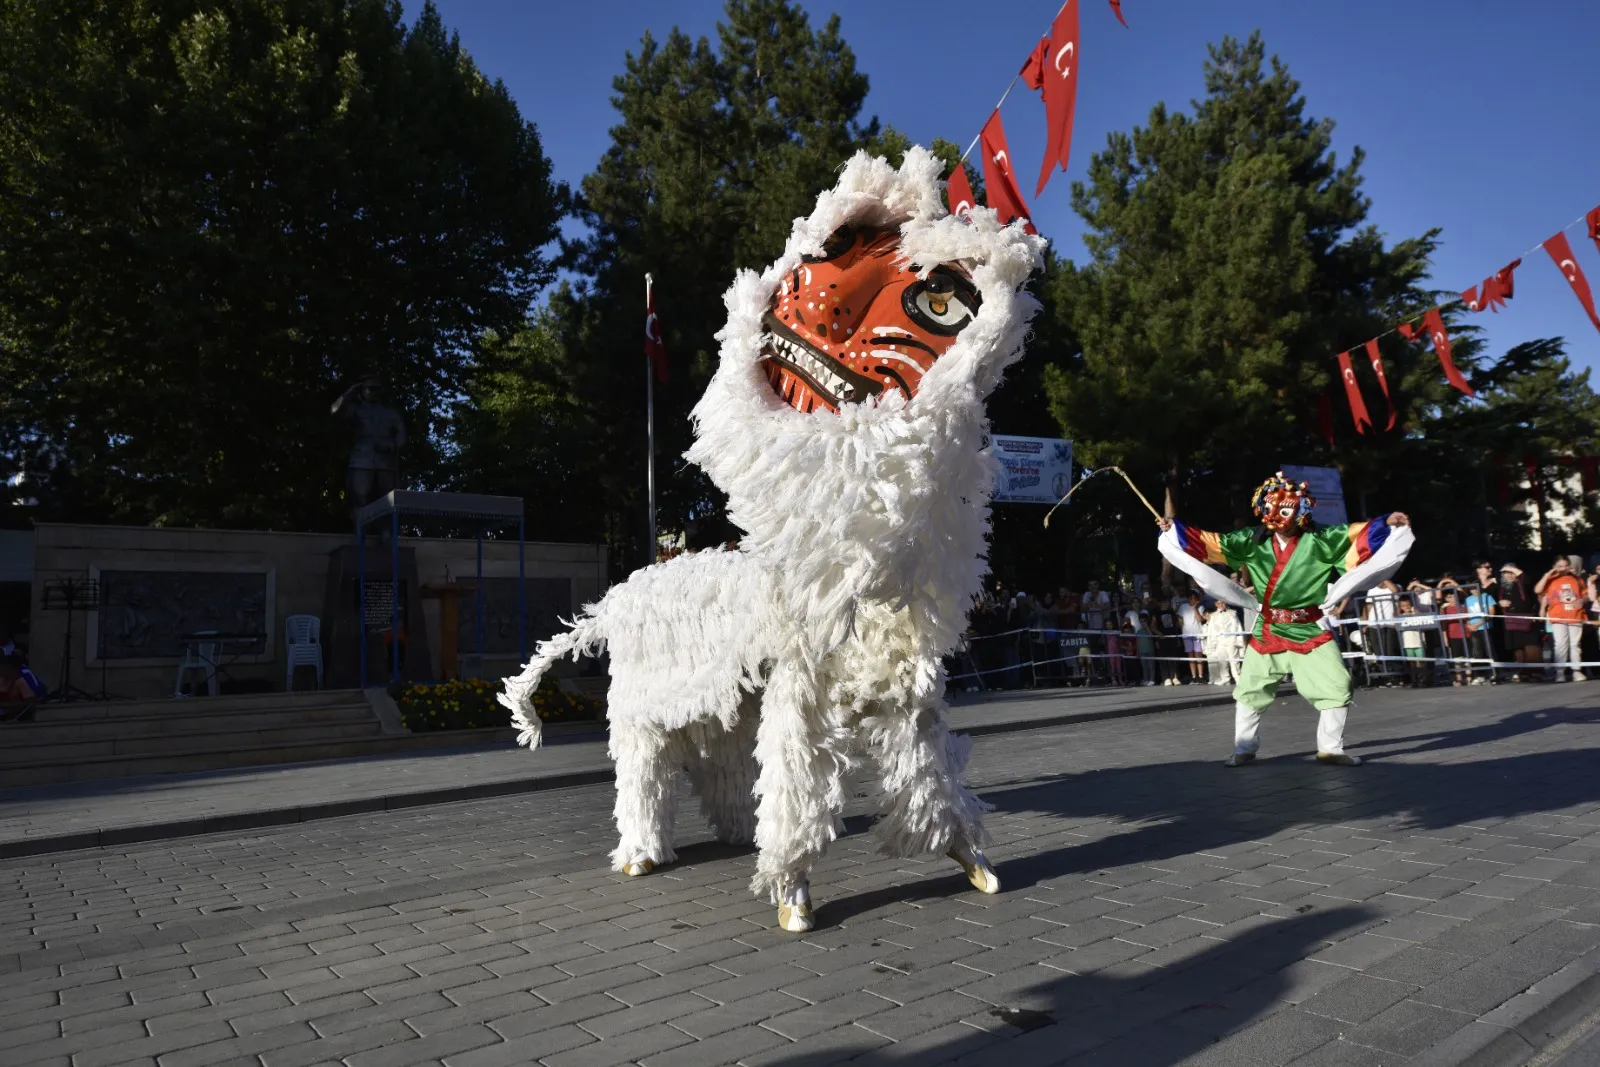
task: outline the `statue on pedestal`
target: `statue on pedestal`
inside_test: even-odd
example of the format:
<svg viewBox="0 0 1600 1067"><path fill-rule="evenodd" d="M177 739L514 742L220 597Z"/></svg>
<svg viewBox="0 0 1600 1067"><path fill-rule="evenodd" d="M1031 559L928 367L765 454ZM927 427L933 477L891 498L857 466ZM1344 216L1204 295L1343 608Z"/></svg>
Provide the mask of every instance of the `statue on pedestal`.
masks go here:
<svg viewBox="0 0 1600 1067"><path fill-rule="evenodd" d="M355 441L350 454L347 475L347 494L353 514L367 504L398 488L399 452L405 441L405 428L400 412L384 403L382 385L377 378L369 376L357 382L332 404L331 413L352 422L356 429Z"/></svg>

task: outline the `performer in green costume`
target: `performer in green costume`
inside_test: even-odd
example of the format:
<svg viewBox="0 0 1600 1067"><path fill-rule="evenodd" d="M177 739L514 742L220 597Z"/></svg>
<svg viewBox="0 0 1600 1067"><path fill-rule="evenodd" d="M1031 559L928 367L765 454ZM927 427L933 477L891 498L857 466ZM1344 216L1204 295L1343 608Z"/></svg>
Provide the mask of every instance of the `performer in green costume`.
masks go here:
<svg viewBox="0 0 1600 1067"><path fill-rule="evenodd" d="M1325 526L1311 521L1314 502L1305 483L1292 483L1280 472L1257 488L1251 505L1263 526L1221 534L1197 529L1172 519L1160 519L1162 554L1196 580L1210 595L1260 612L1235 689L1236 713L1234 753L1225 763L1232 768L1252 762L1258 749L1261 713L1274 701L1279 680L1292 673L1297 690L1318 710L1317 760L1333 765L1358 766L1360 758L1343 752L1343 734L1351 698L1350 679L1331 631L1322 621L1332 605L1387 578L1400 565L1413 540L1407 516L1396 511L1364 522ZM1214 563L1245 571L1261 595L1259 606L1248 592L1211 568ZM1329 579L1334 572L1344 576L1330 588Z"/></svg>

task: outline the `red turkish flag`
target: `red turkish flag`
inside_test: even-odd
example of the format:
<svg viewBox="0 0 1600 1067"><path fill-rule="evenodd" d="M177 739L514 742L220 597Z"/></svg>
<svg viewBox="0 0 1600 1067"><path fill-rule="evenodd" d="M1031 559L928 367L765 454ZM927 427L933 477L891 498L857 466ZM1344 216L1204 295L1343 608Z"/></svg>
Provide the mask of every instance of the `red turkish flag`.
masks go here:
<svg viewBox="0 0 1600 1067"><path fill-rule="evenodd" d="M1118 20L1124 27L1128 26L1122 12L1121 4L1121 0L1109 0L1110 5L1112 10Z"/></svg>
<svg viewBox="0 0 1600 1067"><path fill-rule="evenodd" d="M1514 297L1514 270L1522 263L1519 257L1495 274L1494 279L1502 303Z"/></svg>
<svg viewBox="0 0 1600 1067"><path fill-rule="evenodd" d="M1596 207L1585 216L1588 228L1588 235L1595 243L1598 251L1600 248L1600 207Z"/></svg>
<svg viewBox="0 0 1600 1067"><path fill-rule="evenodd" d="M1450 384L1468 396L1476 394L1471 386L1453 363L1450 340L1438 308L1434 308L1426 312L1423 319L1424 326L1442 366L1446 377Z"/></svg>
<svg viewBox="0 0 1600 1067"><path fill-rule="evenodd" d="M947 193L950 214L965 217L977 203L962 163L958 162L947 180Z"/></svg>
<svg viewBox="0 0 1600 1067"><path fill-rule="evenodd" d="M1564 233L1559 233L1544 242L1544 248L1561 271L1595 327L1600 331L1600 316L1597 316L1593 295L1582 269L1577 263L1572 249Z"/></svg>
<svg viewBox="0 0 1600 1067"><path fill-rule="evenodd" d="M662 330L653 302L653 281L647 273L647 313L644 332L645 340L644 350L647 357L652 364L657 381L664 384L667 380L667 357Z"/></svg>
<svg viewBox="0 0 1600 1067"><path fill-rule="evenodd" d="M1461 294L1463 303L1472 311L1491 310L1497 312L1514 294L1514 280L1513 271L1521 262L1520 258L1513 261L1494 275L1484 280L1480 286L1470 288Z"/></svg>
<svg viewBox="0 0 1600 1067"><path fill-rule="evenodd" d="M1410 342L1416 342L1425 340L1425 334L1422 329L1413 326L1409 323L1402 323L1398 325L1397 330L1404 339Z"/></svg>
<svg viewBox="0 0 1600 1067"><path fill-rule="evenodd" d="M1066 171L1070 153L1078 79L1079 23L1077 0L1068 0L1053 24L1048 40L1043 93L1047 113L1048 139L1035 196L1042 194L1054 166Z"/></svg>
<svg viewBox="0 0 1600 1067"><path fill-rule="evenodd" d="M1018 75L1031 90L1038 91L1043 88L1044 73L1047 61L1049 38L1041 38L1037 46L1029 56Z"/></svg>
<svg viewBox="0 0 1600 1067"><path fill-rule="evenodd" d="M1349 351L1339 353L1337 358L1351 410L1352 418L1357 433L1364 433L1366 428L1372 424L1352 368Z"/></svg>
<svg viewBox="0 0 1600 1067"><path fill-rule="evenodd" d="M1381 359L1377 339L1371 339L1365 343L1366 352L1373 370L1378 380L1388 408L1388 416L1385 431L1393 429L1396 419L1396 414Z"/></svg>
<svg viewBox="0 0 1600 1067"><path fill-rule="evenodd" d="M983 170L991 207L995 209L1002 225L1016 218L1028 219L1029 213L1017 186L1000 112L996 110L982 129L980 143L984 156ZM1030 222L1027 227L1029 233L1035 232Z"/></svg>

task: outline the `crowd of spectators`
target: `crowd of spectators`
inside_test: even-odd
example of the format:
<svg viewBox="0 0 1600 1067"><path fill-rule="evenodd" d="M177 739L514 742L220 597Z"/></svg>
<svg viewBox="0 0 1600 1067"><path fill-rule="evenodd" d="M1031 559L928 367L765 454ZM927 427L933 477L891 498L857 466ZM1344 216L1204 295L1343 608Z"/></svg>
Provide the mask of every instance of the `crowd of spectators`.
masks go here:
<svg viewBox="0 0 1600 1067"><path fill-rule="evenodd" d="M1514 563L1477 562L1470 572L1387 583L1339 605L1332 628L1358 683L1373 686L1485 685L1505 681L1586 680L1583 664L1600 664L1600 556L1585 570L1580 556L1560 556L1539 576L1528 575ZM1179 576L1175 585L1135 592L1104 588L1094 580L1081 592L1062 587L1036 595L998 583L975 602L962 652L949 664L953 686L970 690L1066 686L1232 684L1256 617L1221 601L1206 600ZM1248 576L1241 572L1230 577L1254 594Z"/></svg>
<svg viewBox="0 0 1600 1067"><path fill-rule="evenodd" d="M1063 587L1036 596L998 584L978 599L970 616L964 651L951 668L955 686L971 689L1004 689L1051 685L1143 685L1232 684L1246 633L1255 621L1225 602L1209 600L1183 582L1137 593L1104 589L1092 579L1081 593ZM1248 587L1248 578L1235 574L1235 580Z"/></svg>

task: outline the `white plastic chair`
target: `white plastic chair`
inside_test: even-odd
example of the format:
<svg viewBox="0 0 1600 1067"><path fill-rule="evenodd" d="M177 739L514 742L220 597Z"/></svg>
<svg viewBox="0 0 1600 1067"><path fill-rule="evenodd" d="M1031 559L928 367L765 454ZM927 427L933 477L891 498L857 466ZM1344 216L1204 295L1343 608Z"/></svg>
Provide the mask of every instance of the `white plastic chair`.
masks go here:
<svg viewBox="0 0 1600 1067"><path fill-rule="evenodd" d="M208 694L213 697L219 695L219 683L215 661L217 653L217 644L213 642L197 642L186 647L185 654L178 668L174 697L184 697L183 689L186 673L192 670L200 671L204 677ZM218 631L197 631L196 636L204 636Z"/></svg>
<svg viewBox="0 0 1600 1067"><path fill-rule="evenodd" d="M287 617L285 621L286 633L285 651L286 667L286 689L293 691L294 672L298 666L311 666L315 668L317 690L323 688L323 659L320 641L320 618L314 615L299 614Z"/></svg>

